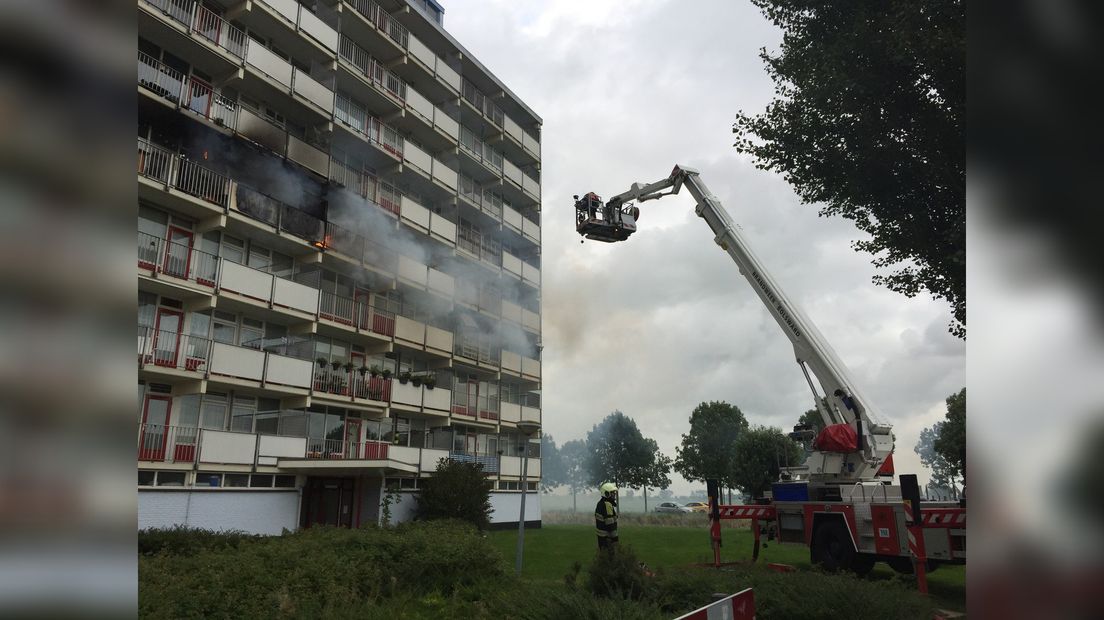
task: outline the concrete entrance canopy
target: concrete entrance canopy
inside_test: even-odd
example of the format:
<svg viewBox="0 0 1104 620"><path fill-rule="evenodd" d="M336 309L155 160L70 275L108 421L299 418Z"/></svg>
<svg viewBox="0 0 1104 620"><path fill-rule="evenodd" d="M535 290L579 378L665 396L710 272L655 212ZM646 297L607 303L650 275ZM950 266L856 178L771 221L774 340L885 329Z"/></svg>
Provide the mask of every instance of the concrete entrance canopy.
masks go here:
<svg viewBox="0 0 1104 620"><path fill-rule="evenodd" d="M280 459L278 463L280 470L292 473L311 475L353 475L362 473L397 474L418 474L418 466L389 459L368 460L364 459L336 459L332 460L316 459Z"/></svg>

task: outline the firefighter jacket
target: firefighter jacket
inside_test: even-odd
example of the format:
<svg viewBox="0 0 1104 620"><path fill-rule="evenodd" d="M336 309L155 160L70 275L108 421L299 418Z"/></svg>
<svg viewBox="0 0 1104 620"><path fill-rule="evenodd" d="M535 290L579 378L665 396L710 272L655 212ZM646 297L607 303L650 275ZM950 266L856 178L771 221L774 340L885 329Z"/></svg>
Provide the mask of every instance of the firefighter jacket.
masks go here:
<svg viewBox="0 0 1104 620"><path fill-rule="evenodd" d="M616 504L612 501L602 496L598 502L595 509L595 515L596 533L599 538L607 538L612 541L616 542L618 538L617 529L617 519L618 517Z"/></svg>

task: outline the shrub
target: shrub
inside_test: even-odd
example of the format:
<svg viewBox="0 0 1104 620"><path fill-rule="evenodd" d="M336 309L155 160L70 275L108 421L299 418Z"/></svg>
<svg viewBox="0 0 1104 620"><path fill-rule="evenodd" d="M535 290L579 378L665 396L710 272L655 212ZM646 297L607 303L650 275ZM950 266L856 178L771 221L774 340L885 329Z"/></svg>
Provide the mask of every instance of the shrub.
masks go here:
<svg viewBox="0 0 1104 620"><path fill-rule="evenodd" d="M434 474L420 483L421 490L417 498L417 518L426 520L439 519L459 519L473 524L481 530L486 529L489 524L491 508L490 493L493 483L486 478L481 464L442 459L438 464Z"/></svg>
<svg viewBox="0 0 1104 620"><path fill-rule="evenodd" d="M646 578L639 560L630 546L614 545L611 549L599 551L589 569L588 580L588 589L595 596L609 598L641 599L645 594L647 589Z"/></svg>
<svg viewBox="0 0 1104 620"><path fill-rule="evenodd" d="M140 555L152 555L163 552L175 555L189 555L205 550L234 549L248 542L258 540L260 536L236 530L212 531L177 525L167 529L147 529L138 531L138 551Z"/></svg>

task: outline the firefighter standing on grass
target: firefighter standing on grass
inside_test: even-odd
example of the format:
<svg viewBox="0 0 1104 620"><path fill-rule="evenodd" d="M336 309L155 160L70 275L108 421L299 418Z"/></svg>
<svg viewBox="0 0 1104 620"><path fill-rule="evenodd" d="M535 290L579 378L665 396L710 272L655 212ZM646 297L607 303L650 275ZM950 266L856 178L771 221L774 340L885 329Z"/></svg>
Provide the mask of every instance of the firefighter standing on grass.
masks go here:
<svg viewBox="0 0 1104 620"><path fill-rule="evenodd" d="M599 549L610 549L618 542L617 523L617 489L614 483L605 482L600 487L601 496L595 508L595 520L598 545Z"/></svg>

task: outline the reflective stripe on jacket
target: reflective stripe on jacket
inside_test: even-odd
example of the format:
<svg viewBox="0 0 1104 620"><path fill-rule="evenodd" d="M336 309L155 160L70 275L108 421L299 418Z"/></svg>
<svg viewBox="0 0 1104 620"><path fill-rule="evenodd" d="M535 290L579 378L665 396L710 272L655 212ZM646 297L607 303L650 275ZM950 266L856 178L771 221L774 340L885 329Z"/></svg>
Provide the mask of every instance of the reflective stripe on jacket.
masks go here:
<svg viewBox="0 0 1104 620"><path fill-rule="evenodd" d="M617 539L617 508L612 502L603 497L598 502L595 509L595 518L596 532L599 537L603 537Z"/></svg>

